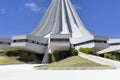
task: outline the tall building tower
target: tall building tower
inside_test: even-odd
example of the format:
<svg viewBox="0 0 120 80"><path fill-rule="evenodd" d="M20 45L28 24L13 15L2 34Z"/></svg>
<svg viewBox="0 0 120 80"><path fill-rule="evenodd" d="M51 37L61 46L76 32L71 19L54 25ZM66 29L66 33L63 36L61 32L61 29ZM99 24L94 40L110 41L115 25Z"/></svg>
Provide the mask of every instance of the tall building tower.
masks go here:
<svg viewBox="0 0 120 80"><path fill-rule="evenodd" d="M37 28L30 34L32 35L41 37L45 37L49 38L51 34L69 34L71 38L74 38L84 36L88 36L92 34L88 32L84 26L77 13L71 3L70 0L52 0L52 1L49 7L41 21Z"/></svg>
<svg viewBox="0 0 120 80"><path fill-rule="evenodd" d="M95 51L96 52L108 47L109 46L107 43L108 38L107 37L97 36L92 35L85 27L82 22L76 11L70 1L71 0L52 0L49 7L48 8L40 23L36 29L30 34L29 35L15 36L12 38L13 42L11 46L15 48L18 48L24 50L31 51L36 53L43 54L44 55L43 62L47 62L48 57L49 53L51 53L55 51L67 51L71 48L75 48L78 49L81 47L86 47L93 48Z"/></svg>

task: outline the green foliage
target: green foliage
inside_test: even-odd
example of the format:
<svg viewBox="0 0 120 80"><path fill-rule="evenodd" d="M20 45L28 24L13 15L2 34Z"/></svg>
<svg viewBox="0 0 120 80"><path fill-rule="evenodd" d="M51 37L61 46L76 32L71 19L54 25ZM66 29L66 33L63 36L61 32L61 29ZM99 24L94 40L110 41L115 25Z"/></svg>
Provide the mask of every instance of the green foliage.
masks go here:
<svg viewBox="0 0 120 80"><path fill-rule="evenodd" d="M65 51L56 51L52 53L52 62L56 62L66 58L70 56L69 52Z"/></svg>
<svg viewBox="0 0 120 80"><path fill-rule="evenodd" d="M114 52L106 53L104 54L104 58L106 58L114 60L120 61L120 53L116 51Z"/></svg>
<svg viewBox="0 0 120 80"><path fill-rule="evenodd" d="M26 62L35 61L36 57L36 55L35 54L23 51L21 51L20 56L20 60L21 60Z"/></svg>
<svg viewBox="0 0 120 80"><path fill-rule="evenodd" d="M51 58L52 58L52 62L56 62L64 59L71 56L77 56L78 55L78 51L75 49L73 48L69 51L57 51L53 52Z"/></svg>
<svg viewBox="0 0 120 80"><path fill-rule="evenodd" d="M111 59L112 54L109 54L107 53L103 55L105 56L103 57Z"/></svg>
<svg viewBox="0 0 120 80"><path fill-rule="evenodd" d="M71 56L77 56L78 54L78 50L77 50L73 48L70 50Z"/></svg>
<svg viewBox="0 0 120 80"><path fill-rule="evenodd" d="M4 50L4 54L8 56L19 56L19 50Z"/></svg>
<svg viewBox="0 0 120 80"><path fill-rule="evenodd" d="M5 49L4 54L11 57L14 56L19 56L21 61L27 62L31 61L35 61L36 57L37 56L33 53L30 53L25 51L15 50L6 50Z"/></svg>
<svg viewBox="0 0 120 80"><path fill-rule="evenodd" d="M93 54L94 52L95 51L91 48L80 48L79 51L87 54Z"/></svg>

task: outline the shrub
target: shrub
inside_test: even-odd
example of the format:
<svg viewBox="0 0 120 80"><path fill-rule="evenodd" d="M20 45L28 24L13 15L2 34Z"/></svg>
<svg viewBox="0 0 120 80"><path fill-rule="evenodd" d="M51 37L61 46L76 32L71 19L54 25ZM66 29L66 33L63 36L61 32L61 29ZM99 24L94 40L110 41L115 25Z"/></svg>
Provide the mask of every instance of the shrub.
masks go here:
<svg viewBox="0 0 120 80"><path fill-rule="evenodd" d="M80 48L79 51L87 54L93 54L94 52L95 51L91 48Z"/></svg>
<svg viewBox="0 0 120 80"><path fill-rule="evenodd" d="M119 61L120 59L120 53L116 51L114 52L106 53L104 54L104 58L106 58Z"/></svg>
<svg viewBox="0 0 120 80"><path fill-rule="evenodd" d="M71 56L77 56L78 54L78 50L77 50L73 48L70 50Z"/></svg>
<svg viewBox="0 0 120 80"><path fill-rule="evenodd" d="M106 58L107 58L111 59L112 58L112 54L105 53L104 56Z"/></svg>
<svg viewBox="0 0 120 80"><path fill-rule="evenodd" d="M24 52L21 52L20 55L20 60L25 61L29 60L28 59L28 53Z"/></svg>
<svg viewBox="0 0 120 80"><path fill-rule="evenodd" d="M36 57L37 56L33 53L28 52L24 51L16 50L6 50L5 49L4 54L11 57L14 56L19 56L21 61L22 61L26 62L35 61Z"/></svg>
<svg viewBox="0 0 120 80"><path fill-rule="evenodd" d="M66 58L70 56L69 52L67 51L56 51L52 53L52 62L53 62L59 61Z"/></svg>
<svg viewBox="0 0 120 80"><path fill-rule="evenodd" d="M19 56L19 50L4 50L4 54L8 56Z"/></svg>
<svg viewBox="0 0 120 80"><path fill-rule="evenodd" d="M26 62L35 61L36 57L36 55L35 54L23 51L21 51L20 56L20 60L21 60Z"/></svg>
<svg viewBox="0 0 120 80"><path fill-rule="evenodd" d="M35 61L36 59L36 55L33 53L31 53L30 57L30 61Z"/></svg>
<svg viewBox="0 0 120 80"><path fill-rule="evenodd" d="M73 48L69 51L57 51L53 52L51 58L52 62L54 62L59 61L71 56L77 56L78 54L78 50L77 50Z"/></svg>

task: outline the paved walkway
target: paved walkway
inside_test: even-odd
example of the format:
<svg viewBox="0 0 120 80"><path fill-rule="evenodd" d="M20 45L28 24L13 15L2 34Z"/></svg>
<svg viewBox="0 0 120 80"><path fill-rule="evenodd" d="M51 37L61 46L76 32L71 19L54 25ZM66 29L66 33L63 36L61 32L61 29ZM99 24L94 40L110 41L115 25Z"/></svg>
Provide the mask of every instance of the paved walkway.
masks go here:
<svg viewBox="0 0 120 80"><path fill-rule="evenodd" d="M39 66L43 64L19 64L17 65L0 65L0 70L35 70L34 66Z"/></svg>
<svg viewBox="0 0 120 80"><path fill-rule="evenodd" d="M0 80L99 80L97 79L104 80L113 80L117 79L120 80L119 73L120 75L120 69L100 70L37 70L33 67L36 66L41 65L39 64L21 64L19 65L0 65ZM97 62L106 64L107 61L110 63L108 64L112 64L112 62L108 60L104 60L104 59L94 56L88 55L90 56L87 56L83 54L79 54L80 56L88 58L91 60L93 60ZM115 62L116 67L119 67L118 62Z"/></svg>
<svg viewBox="0 0 120 80"><path fill-rule="evenodd" d="M39 65L37 64L26 64L22 65L8 65L8 66L6 65L0 66L0 80L99 80L97 79L104 80L113 80L117 79L120 80L119 73L120 75L120 69L116 69L104 70L36 70L32 67L37 66Z"/></svg>
<svg viewBox="0 0 120 80"><path fill-rule="evenodd" d="M90 60L104 65L108 65L113 67L120 68L120 62L111 60L110 59L106 59L101 57L91 55L87 55L83 53L80 52L79 55L80 56L84 58L86 58Z"/></svg>

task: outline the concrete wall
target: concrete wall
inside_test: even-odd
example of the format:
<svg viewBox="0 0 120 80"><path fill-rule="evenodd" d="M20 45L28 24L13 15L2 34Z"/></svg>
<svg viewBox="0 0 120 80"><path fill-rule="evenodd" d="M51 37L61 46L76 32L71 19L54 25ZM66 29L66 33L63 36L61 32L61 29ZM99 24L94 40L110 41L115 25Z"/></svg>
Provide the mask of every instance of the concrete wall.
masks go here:
<svg viewBox="0 0 120 80"><path fill-rule="evenodd" d="M10 38L0 38L0 49L12 49L11 45L9 44L8 43L11 43L12 41ZM7 43L7 44L6 44Z"/></svg>

